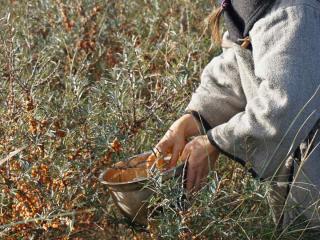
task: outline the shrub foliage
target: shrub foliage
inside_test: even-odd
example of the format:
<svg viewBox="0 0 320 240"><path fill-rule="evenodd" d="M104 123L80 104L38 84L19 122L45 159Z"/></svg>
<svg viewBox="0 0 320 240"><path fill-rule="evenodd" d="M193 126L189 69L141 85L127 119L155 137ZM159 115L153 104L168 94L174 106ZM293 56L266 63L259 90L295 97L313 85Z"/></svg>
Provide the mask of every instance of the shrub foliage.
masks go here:
<svg viewBox="0 0 320 240"><path fill-rule="evenodd" d="M156 187L156 193L150 201L150 206L162 208L159 214L150 217L150 225L146 228L137 227L124 219L115 208L106 189L97 180L102 170L117 161L152 148L171 123L183 113L193 91L199 83L201 71L211 58L219 52L219 48L210 46L210 35L207 30L205 18L211 11L213 2L206 0L135 0L101 1L81 0L77 1L65 0L3 0L0 9L0 107L0 158L4 159L0 166L0 239L147 239L151 238L170 239L205 239L269 239L275 232L265 198L266 188L246 174L245 170L225 158L221 158L217 167L217 175L212 173L208 185L188 203L189 209L182 209L177 206L177 198L182 194L180 182L171 181Z"/></svg>

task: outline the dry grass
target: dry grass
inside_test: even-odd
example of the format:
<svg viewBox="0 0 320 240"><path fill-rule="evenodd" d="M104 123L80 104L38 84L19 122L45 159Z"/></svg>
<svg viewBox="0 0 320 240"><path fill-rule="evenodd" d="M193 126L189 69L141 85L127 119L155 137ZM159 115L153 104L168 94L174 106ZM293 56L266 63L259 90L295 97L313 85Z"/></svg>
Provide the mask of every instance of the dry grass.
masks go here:
<svg viewBox="0 0 320 240"><path fill-rule="evenodd" d="M101 170L118 160L150 149L159 139L173 120L182 114L192 92L199 83L199 77L203 68L219 49L209 51L210 43L209 34L204 29L204 18L211 12L212 4L207 0L176 0L96 1L46 0L28 1L3 0L0 9L0 70L0 159L5 158L11 152L22 147L21 151L1 163L0 170L0 239L140 239L158 238L165 239L188 239L192 237L215 239L269 239L274 230L265 196L265 187L251 178L238 166L223 158L218 167L219 180L212 176L210 183L190 204L189 210L183 211L177 205L177 199L181 194L180 184L170 182L157 188L157 193L149 204L163 207L161 213L154 217L147 229L142 229L129 223L117 212L105 188L98 182L97 178Z"/></svg>

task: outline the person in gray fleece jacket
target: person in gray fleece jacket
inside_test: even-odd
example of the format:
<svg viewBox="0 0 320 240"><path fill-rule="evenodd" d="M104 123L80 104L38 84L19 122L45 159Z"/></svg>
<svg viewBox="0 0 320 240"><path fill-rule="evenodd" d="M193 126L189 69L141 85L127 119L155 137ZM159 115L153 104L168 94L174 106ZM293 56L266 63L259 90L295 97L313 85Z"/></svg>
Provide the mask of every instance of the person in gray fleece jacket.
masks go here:
<svg viewBox="0 0 320 240"><path fill-rule="evenodd" d="M255 4L249 5L250 1L235 0L222 2L227 29L222 38L222 53L212 59L202 72L200 85L192 96L185 115L175 121L155 148L162 153L172 152L170 167L175 165L179 156L188 160L187 187L189 191L198 190L204 182L211 166L222 153L241 163L256 177L264 181L269 181L271 187L268 197L275 221L279 226L286 227L301 219L309 227L315 228L320 226L319 206L320 192L320 138L319 134L320 104L320 0L295 0L251 1ZM241 45L242 41L250 41L250 46L245 48ZM271 2L267 6L261 7L264 2ZM194 137L192 141L186 142L192 136Z"/></svg>

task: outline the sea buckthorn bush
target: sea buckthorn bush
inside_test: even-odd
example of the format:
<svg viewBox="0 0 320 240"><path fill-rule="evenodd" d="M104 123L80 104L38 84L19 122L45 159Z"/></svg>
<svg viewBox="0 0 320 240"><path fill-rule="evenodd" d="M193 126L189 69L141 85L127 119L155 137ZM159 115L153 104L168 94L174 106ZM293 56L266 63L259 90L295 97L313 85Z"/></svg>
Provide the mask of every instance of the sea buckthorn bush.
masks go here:
<svg viewBox="0 0 320 240"><path fill-rule="evenodd" d="M244 169L222 156L217 167L217 172L211 174L208 185L189 200L184 198L185 206L181 207L177 201L184 193L179 181L169 181L159 186L157 182L151 182L149 187L154 187L156 193L150 200L150 209L159 209L151 215L148 227L137 226L125 219L115 207L106 188L98 180L99 174L114 163L135 154L150 150L175 119L182 115L192 93L199 83L201 71L211 58L221 51L218 46L212 45L206 19L213 7L215 1L203 0L138 0L132 1L72 0L3 0L0 9L0 148L0 166L0 239L270 239L276 233L265 198L267 188L249 176ZM288 235L281 234L282 240Z"/></svg>

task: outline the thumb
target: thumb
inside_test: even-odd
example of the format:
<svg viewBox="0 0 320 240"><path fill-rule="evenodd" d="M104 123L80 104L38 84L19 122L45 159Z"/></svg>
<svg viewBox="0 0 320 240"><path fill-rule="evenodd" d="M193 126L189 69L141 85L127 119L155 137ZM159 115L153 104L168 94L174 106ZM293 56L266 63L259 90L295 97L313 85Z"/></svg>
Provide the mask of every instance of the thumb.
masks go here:
<svg viewBox="0 0 320 240"><path fill-rule="evenodd" d="M190 156L191 150L190 152L189 145L188 143L184 148L180 157L183 161L187 161Z"/></svg>
<svg viewBox="0 0 320 240"><path fill-rule="evenodd" d="M172 156L170 160L169 169L176 166L176 164L179 158L180 152L181 154L182 146L178 145L175 145L172 152Z"/></svg>
<svg viewBox="0 0 320 240"><path fill-rule="evenodd" d="M164 141L159 143L154 147L154 151L158 157L159 153L161 155L166 155L166 154L171 152L171 148L172 148L168 142L166 141Z"/></svg>

